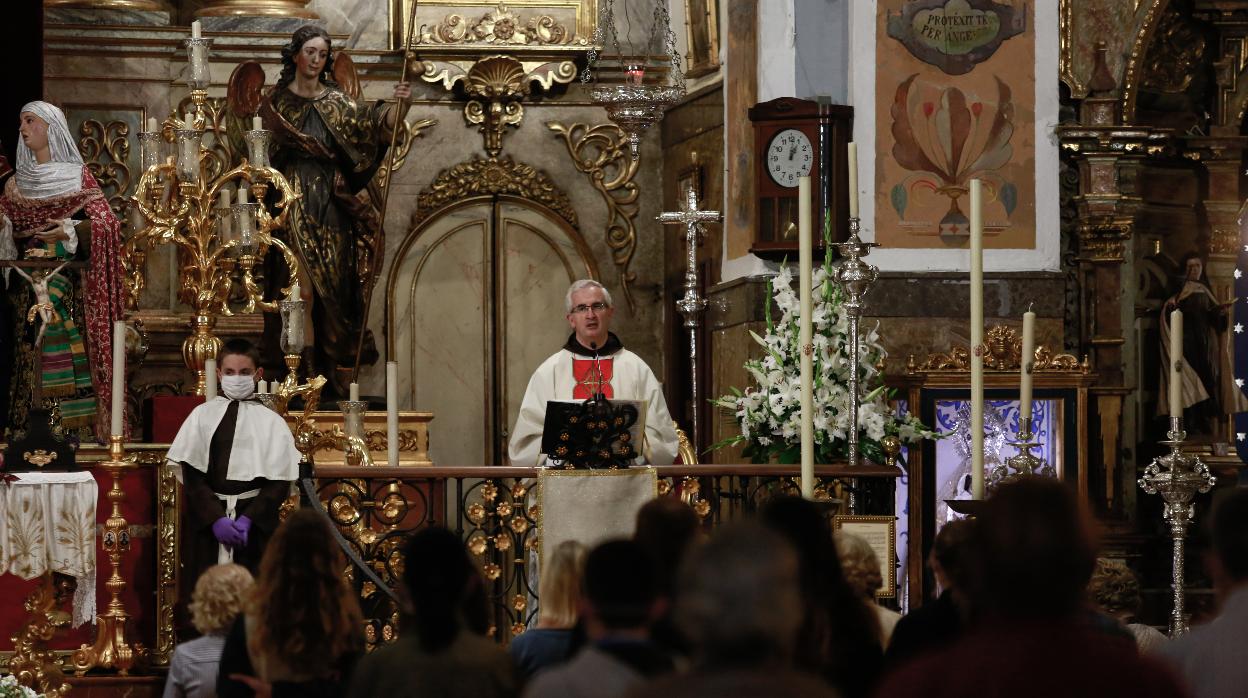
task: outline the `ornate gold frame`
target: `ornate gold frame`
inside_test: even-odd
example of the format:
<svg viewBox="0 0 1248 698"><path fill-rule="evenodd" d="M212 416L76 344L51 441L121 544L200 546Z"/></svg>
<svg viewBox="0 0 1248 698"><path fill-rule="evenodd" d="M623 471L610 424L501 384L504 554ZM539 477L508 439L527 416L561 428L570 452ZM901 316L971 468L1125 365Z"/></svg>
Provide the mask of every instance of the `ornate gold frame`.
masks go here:
<svg viewBox="0 0 1248 698"><path fill-rule="evenodd" d="M832 525L834 531L842 530L846 524L853 524L877 526L882 525L888 529L887 539L888 543L887 558L879 561L881 572L884 576L884 584L876 593L876 598L896 598L896 569L897 563L896 540L896 528L897 516L846 515L838 514L833 517Z"/></svg>
<svg viewBox="0 0 1248 698"><path fill-rule="evenodd" d="M684 0L687 47L686 57L687 65L685 74L687 78L696 78L716 72L721 66L719 55L720 46L718 8L719 0ZM706 55L695 55L693 21L695 5L699 5L704 12L707 25L708 43Z"/></svg>
<svg viewBox="0 0 1248 698"><path fill-rule="evenodd" d="M569 44L583 50L592 36L598 13L597 0L470 0L443 0L439 2L424 2L423 5L435 5L450 11L438 25L446 24L453 17L458 16L461 22L478 20L486 14L500 8L517 11L521 19L528 19L532 22L542 23L543 16L529 18L523 11L562 8L575 8L575 26L568 32ZM391 49L400 49L406 34L406 23L414 0L391 0L390 21ZM491 51L497 51L501 45L489 42L462 42L451 45L464 48L481 47ZM510 49L524 49L525 44L500 44ZM417 39L418 45L433 45L422 37ZM436 32L436 27L421 26L423 34L426 30ZM444 46L448 42L436 42Z"/></svg>

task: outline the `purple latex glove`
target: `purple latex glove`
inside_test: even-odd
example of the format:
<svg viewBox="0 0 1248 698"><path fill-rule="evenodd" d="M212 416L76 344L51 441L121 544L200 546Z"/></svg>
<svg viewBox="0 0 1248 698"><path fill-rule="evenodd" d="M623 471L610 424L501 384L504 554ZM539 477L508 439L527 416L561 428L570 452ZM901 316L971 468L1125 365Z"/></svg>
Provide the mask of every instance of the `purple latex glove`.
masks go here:
<svg viewBox="0 0 1248 698"><path fill-rule="evenodd" d="M253 522L245 515L237 518L233 523L235 529L241 537L242 542L240 547L245 547L247 544L249 531Z"/></svg>
<svg viewBox="0 0 1248 698"><path fill-rule="evenodd" d="M235 522L228 517L223 516L214 522L212 526L212 532L217 541L223 545L233 548L243 546L245 543L244 535L239 532L235 526Z"/></svg>

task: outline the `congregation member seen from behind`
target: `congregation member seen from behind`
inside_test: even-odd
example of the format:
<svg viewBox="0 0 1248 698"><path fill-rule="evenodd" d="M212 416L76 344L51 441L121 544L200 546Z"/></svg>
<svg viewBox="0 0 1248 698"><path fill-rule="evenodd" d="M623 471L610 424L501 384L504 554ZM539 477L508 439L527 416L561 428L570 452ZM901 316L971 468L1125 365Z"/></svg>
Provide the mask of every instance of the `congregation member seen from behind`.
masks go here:
<svg viewBox="0 0 1248 698"><path fill-rule="evenodd" d="M348 562L338 547L323 515L310 509L298 509L277 529L263 556L255 589L243 615L236 621L226 640L218 676L217 691L222 698L276 697L325 698L343 696L352 668L363 650L363 617L354 591L344 574Z"/></svg>
<svg viewBox="0 0 1248 698"><path fill-rule="evenodd" d="M1243 696L1248 690L1248 663L1245 649L1248 645L1248 489L1234 488L1221 493L1217 499L1210 520L1212 550L1208 563L1220 609L1219 615L1211 622L1170 643L1161 650L1162 655L1182 672L1195 698L1212 698L1226 696Z"/></svg>
<svg viewBox="0 0 1248 698"><path fill-rule="evenodd" d="M484 583L459 536L442 527L428 527L414 534L404 549L403 583L408 609L399 639L372 652L359 663L347 695L353 698L410 698L433 696L444 698L504 698L518 694L513 666L507 653L486 635L488 624Z"/></svg>
<svg viewBox="0 0 1248 698"><path fill-rule="evenodd" d="M635 532L633 538L649 556L654 566L655 581L662 611L660 616L651 626L651 639L680 662L688 658L689 650L688 642L677 628L672 612L678 569L689 548L699 540L702 532L700 519L691 506L674 497L662 496L654 499L642 506L637 515Z"/></svg>
<svg viewBox="0 0 1248 698"><path fill-rule="evenodd" d="M623 695L631 688L651 678L673 671L674 666L669 655L651 640L648 627L658 615L658 598L650 559L636 542L616 539L599 545L588 554L585 563L581 616L588 642L571 661L537 675L524 694L526 698L610 698Z"/></svg>
<svg viewBox="0 0 1248 698"><path fill-rule="evenodd" d="M1142 600L1139 580L1123 561L1099 558L1089 584L1089 596L1100 612L1124 625L1132 633L1140 652L1153 652L1163 647L1169 639L1153 626L1132 622L1142 606Z"/></svg>
<svg viewBox="0 0 1248 698"><path fill-rule="evenodd" d="M762 511L763 522L790 542L799 555L801 588L806 612L797 647L797 661L800 668L820 675L845 698L861 698L870 694L882 670L883 654L879 626L873 606L852 590L843 574L827 518L814 502L797 497L778 497L769 501Z"/></svg>
<svg viewBox="0 0 1248 698"><path fill-rule="evenodd" d="M896 668L909 660L926 652L945 648L959 638L967 624L970 611L967 596L970 575L973 569L972 560L975 551L971 542L975 520L967 519L951 521L942 526L936 536L927 561L940 590L939 596L912 610L898 621L886 651L886 665Z"/></svg>
<svg viewBox="0 0 1248 698"><path fill-rule="evenodd" d="M840 563L847 582L851 588L875 612L880 629L882 646L887 647L894 629L901 616L897 611L884 607L877 602L877 595L885 583L878 557L868 541L862 537L847 531L838 531L833 535Z"/></svg>
<svg viewBox="0 0 1248 698"><path fill-rule="evenodd" d="M1129 636L1121 639L1095 626L1084 598L1096 557L1096 548L1077 500L1063 483L1049 478L1029 477L1005 484L987 501L973 531L972 544L978 551L969 586L976 624L952 647L914 659L885 680L876 695L891 698L923 697L933 698L981 696L1102 698L1108 696L1172 698L1185 695L1176 678L1156 660L1140 657Z"/></svg>
<svg viewBox="0 0 1248 698"><path fill-rule="evenodd" d="M580 542L569 540L556 546L548 561L544 561L539 583L538 619L536 626L513 638L508 648L521 680L525 680L542 670L562 663L570 659L575 650L574 633L580 600L586 548Z"/></svg>
<svg viewBox="0 0 1248 698"><path fill-rule="evenodd" d="M234 563L209 567L196 581L189 608L192 624L201 637L178 644L172 657L163 698L215 698L218 667L225 641L226 634L237 618L253 586L253 578L245 567Z"/></svg>
<svg viewBox="0 0 1248 698"><path fill-rule="evenodd" d="M794 658L805 609L801 590L798 555L782 536L752 522L728 525L715 532L706 543L690 549L678 577L675 616L692 649L693 665L690 672L663 677L635 689L630 696L653 698L737 698L764 695L770 698L834 698L837 694L815 675L796 669Z"/></svg>

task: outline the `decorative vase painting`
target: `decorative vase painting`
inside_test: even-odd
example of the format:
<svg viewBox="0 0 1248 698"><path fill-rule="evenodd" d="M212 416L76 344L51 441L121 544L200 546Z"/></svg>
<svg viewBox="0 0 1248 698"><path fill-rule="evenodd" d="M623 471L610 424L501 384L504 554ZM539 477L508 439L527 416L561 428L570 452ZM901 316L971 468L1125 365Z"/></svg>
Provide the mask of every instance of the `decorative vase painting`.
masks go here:
<svg viewBox="0 0 1248 698"><path fill-rule="evenodd" d="M892 248L957 248L969 245L969 181L978 178L985 182L985 248L1028 249L1035 247L1034 34L1030 16L1031 2L998 3L991 0L879 0L877 99L876 240Z"/></svg>

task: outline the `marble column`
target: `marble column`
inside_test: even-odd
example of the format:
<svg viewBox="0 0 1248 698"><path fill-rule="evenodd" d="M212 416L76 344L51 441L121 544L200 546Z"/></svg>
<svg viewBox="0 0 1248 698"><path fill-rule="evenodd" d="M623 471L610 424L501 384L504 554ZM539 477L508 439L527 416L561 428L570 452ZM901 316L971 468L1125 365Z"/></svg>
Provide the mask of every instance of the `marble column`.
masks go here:
<svg viewBox="0 0 1248 698"><path fill-rule="evenodd" d="M282 17L306 19L319 19L319 15L314 11L307 8L310 0L209 0L196 13L196 17L227 17L231 16L266 17Z"/></svg>

